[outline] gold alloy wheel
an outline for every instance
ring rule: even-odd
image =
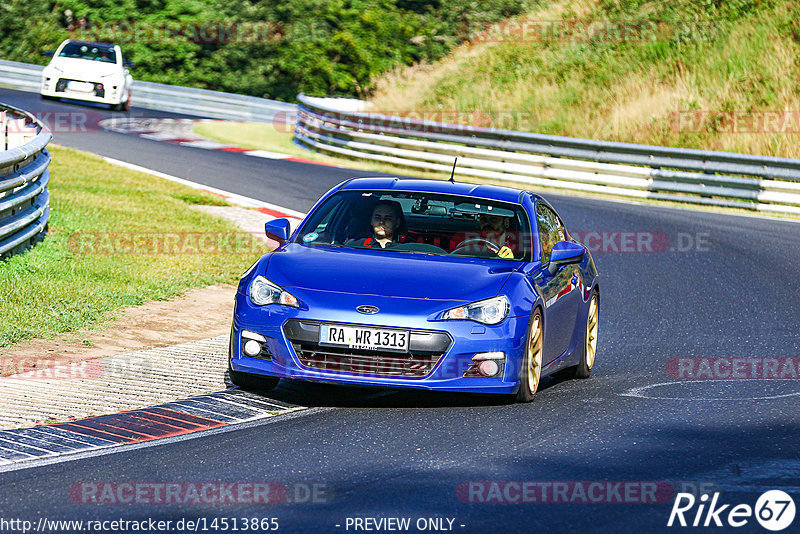
[[[592,296],[589,308],[587,323],[587,328],[585,340],[586,368],[591,369],[595,360],[597,344],[599,311],[597,295],[595,292]]]
[[[542,361],[542,328],[540,316],[537,314],[534,318],[528,350],[528,368],[527,373],[528,387],[531,394],[537,391],[541,375]]]

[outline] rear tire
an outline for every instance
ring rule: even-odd
[[[275,377],[238,372],[233,370],[229,364],[228,370],[230,379],[233,384],[240,387],[241,389],[255,391],[269,391],[273,389],[277,386],[280,379]]]
[[[530,402],[538,389],[541,377],[543,354],[543,326],[541,310],[537,308],[530,321],[526,343],[526,349],[520,371],[520,386],[515,399],[519,402]]]
[[[576,366],[565,370],[570,377],[582,379],[589,378],[596,358],[598,328],[599,312],[599,298],[596,288],[592,293],[588,308],[586,327],[584,335],[582,355],[579,364]]]

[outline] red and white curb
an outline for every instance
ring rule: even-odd
[[[221,197],[232,204],[248,208],[254,208],[260,212],[272,218],[283,218],[294,219],[293,223],[298,222],[304,218],[306,214],[292,209],[244,196],[231,192],[208,186],[180,178],[138,165],[107,157],[103,157],[103,160],[111,164],[123,167],[181,184],[189,187],[207,192]]]
[[[0,431],[0,466],[10,466],[22,462],[68,455],[192,434],[202,431],[253,421],[302,410],[306,408],[237,389],[231,389],[215,393],[197,396],[147,408],[28,428]]]
[[[0,378],[3,394],[0,426],[11,427],[0,432],[0,472],[21,462],[59,457],[118,446],[166,439],[263,419],[305,409],[301,406],[266,396],[235,389],[219,391],[227,365],[228,333],[216,337],[165,347],[129,352],[81,362],[72,362]],[[42,421],[54,423],[35,426]]]
[[[193,126],[198,123],[213,122],[221,122],[210,119],[154,119],[112,118],[100,121],[99,125],[106,130],[131,135],[135,135],[147,139],[175,144],[188,147],[236,153],[249,156],[327,166],[337,166],[287,154],[272,151],[247,149],[233,145],[229,145],[205,138],[192,132]]]

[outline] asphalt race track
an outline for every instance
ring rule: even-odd
[[[346,388],[308,384],[284,384],[269,396],[315,408],[194,438],[126,448],[115,453],[0,473],[4,517],[26,519],[147,519],[275,517],[282,532],[356,532],[355,518],[410,518],[413,533],[420,519],[444,518],[444,523],[424,522],[425,531],[437,525],[459,532],[611,532],[730,531],[731,526],[693,529],[666,526],[677,491],[719,493],[719,504],[754,504],[762,493],[775,488],[800,497],[800,335],[797,279],[800,272],[800,224],[780,221],[547,194],[571,229],[591,247],[601,277],[600,336],[597,362],[591,379],[579,381],[546,380],[532,404],[509,404],[493,398]],[[55,141],[301,211],[308,209],[321,193],[345,178],[369,173],[188,148],[95,129],[88,132],[56,132]],[[286,501],[276,504],[81,504],[74,486],[81,483],[277,482],[287,487]],[[1,89],[0,101],[34,112],[92,111],[100,118],[111,116],[110,111],[73,104],[40,101],[37,94]],[[753,517],[738,532],[766,532]],[[133,116],[164,117],[175,115],[133,108]],[[778,361],[772,377],[761,366],[766,358]],[[534,488],[523,500],[519,489],[524,481]],[[772,379],[730,379],[754,374]],[[685,517],[694,521],[697,505]],[[305,490],[318,488],[316,499]]]

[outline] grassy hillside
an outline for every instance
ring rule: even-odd
[[[641,143],[800,157],[800,4],[792,0],[673,0],[579,1],[568,0],[551,3],[484,32],[475,32],[470,40],[433,65],[420,65],[396,70],[381,79],[372,103],[381,110],[441,110],[468,123],[471,111],[492,119],[497,126],[553,134]],[[591,22],[595,37],[587,37]]]

